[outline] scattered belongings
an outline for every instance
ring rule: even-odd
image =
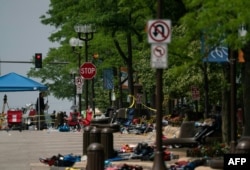
[[[141,166],[135,165],[121,164],[119,165],[114,165],[116,166],[111,165],[111,166],[105,168],[105,170],[143,170],[143,167]]]
[[[178,161],[171,165],[170,166],[170,170],[175,170],[179,169],[188,170],[194,170],[196,167],[201,166],[206,164],[207,160],[203,158],[204,159],[196,159],[192,161]]]
[[[70,126],[68,126],[65,122],[64,125],[59,126],[58,130],[61,132],[69,132],[70,130]]]
[[[75,163],[76,162],[80,162],[81,160],[81,156],[77,156],[72,154],[64,155],[58,154],[56,157],[55,155],[50,158],[41,158],[39,159],[41,163],[42,163],[46,164],[50,166],[65,167],[72,167]]]

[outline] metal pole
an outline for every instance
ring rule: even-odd
[[[231,86],[230,95],[230,109],[231,127],[231,135],[230,152],[232,153],[236,152],[235,151],[237,137],[236,130],[237,126],[236,125],[236,59],[234,55],[234,53],[232,49],[230,49],[230,82]]]
[[[89,61],[88,60],[88,41],[89,41],[88,37],[88,33],[85,33],[85,62]],[[89,85],[88,80],[85,80],[85,100],[86,106],[85,104],[86,111],[88,108],[88,104],[89,106],[88,101],[88,83]]]
[[[92,107],[94,115],[95,117],[95,93],[94,84],[95,82],[93,77],[92,81],[92,85],[91,83],[92,87],[91,86],[92,90]]]
[[[75,82],[76,74],[73,70],[70,72],[71,80],[72,78],[73,90],[73,96],[74,94],[73,101],[73,106],[76,106],[76,83]]]
[[[85,35],[85,36],[83,39],[81,36],[81,32],[78,33],[78,38],[83,41],[85,42],[85,62],[89,61],[88,60],[88,41],[92,40],[93,38],[93,33],[95,32],[91,32],[90,35],[91,35],[89,38],[89,34],[88,32],[84,33]],[[85,94],[86,110],[88,109],[88,104],[89,106],[88,101],[88,80],[85,80]]]
[[[152,169],[153,170],[166,170],[167,168],[164,161],[164,154],[162,146],[162,98],[163,100],[162,91],[162,79],[163,69],[157,69],[156,72],[156,79],[157,77],[156,84],[156,111],[157,109],[156,116],[156,148],[153,166]],[[163,17],[162,15],[163,11],[162,10],[163,4],[163,0],[158,0],[158,6],[157,15],[159,19]]]
[[[40,94],[39,92],[39,96],[37,100],[38,110],[38,130],[40,130],[41,126],[41,122],[40,124],[41,119],[41,115],[40,106],[41,108],[40,103]]]
[[[79,76],[82,76],[80,74],[81,60],[81,54],[79,51],[78,56],[78,64],[79,72]],[[81,115],[82,106],[81,108],[81,93],[78,94],[78,98],[79,102],[78,100],[79,104],[79,111]]]
[[[165,170],[167,169],[163,158],[164,156],[162,145],[162,97],[163,99],[162,92],[162,76],[163,70],[161,69],[157,69],[156,72],[156,79],[157,77],[156,84],[156,111],[157,109],[156,116],[156,148],[154,160],[153,166],[152,170]]]
[[[89,61],[88,60],[88,41],[92,40],[93,38],[94,30],[93,30],[90,32],[78,32],[78,38],[83,41],[85,42],[85,62]],[[86,111],[88,108],[88,104],[89,106],[88,101],[88,81],[85,81],[85,93]],[[85,36],[86,37],[81,37],[81,34],[84,34]],[[86,26],[86,24],[83,30],[88,31],[84,29],[87,27]],[[83,144],[83,153],[84,151],[84,142]],[[90,33],[90,37],[89,38],[89,33]],[[83,136],[84,138],[84,134],[83,132]]]
[[[72,73],[73,77],[73,83],[74,87],[73,91],[74,89],[73,95],[74,93],[74,100],[73,98],[74,102],[73,100],[73,105],[76,106],[76,90],[75,77],[76,77],[75,73]]]
[[[208,86],[208,82],[207,67],[207,61],[205,61],[204,64],[204,83],[205,97],[205,109],[204,118],[207,118],[208,117],[209,109],[209,98],[208,93],[209,89]]]
[[[95,77],[93,77],[91,85],[92,95],[92,108],[94,116],[95,118],[95,87],[94,89],[95,85]],[[95,64],[95,59],[93,56],[92,61],[92,63]]]

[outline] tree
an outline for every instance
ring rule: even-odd
[[[234,51],[243,47],[246,58],[249,54],[247,50],[245,50],[249,48],[249,43],[250,35],[248,34],[244,37],[240,37],[238,33],[238,29],[242,24],[248,26],[250,23],[249,16],[250,18],[248,7],[250,4],[250,2],[246,0],[239,1],[229,0],[223,0],[219,1],[213,0],[207,1],[187,0],[183,0],[187,8],[188,12],[181,20],[181,22],[184,26],[186,31],[184,38],[183,44],[187,44],[195,40],[199,40],[201,36],[201,32],[206,34],[206,43],[208,47],[213,47],[221,45],[227,45],[230,49]],[[246,122],[250,120],[249,114],[246,114],[250,111],[249,100],[250,96],[250,92],[245,83],[249,83],[249,61],[246,60],[245,67],[245,71],[241,73],[243,73],[244,80],[243,81],[245,85],[243,86],[244,98],[244,117]],[[244,135],[249,136],[250,134],[250,125],[245,124],[245,130]]]
[[[47,84],[56,97],[60,98],[64,98],[71,96],[70,91],[66,90],[72,86],[68,73],[70,69],[74,68],[77,64],[77,58],[71,51],[68,44],[70,37],[75,36],[75,33],[73,28],[75,24],[95,23],[98,29],[98,34],[95,35],[95,39],[90,43],[91,50],[99,53],[100,59],[102,62],[99,69],[110,67],[118,67],[125,64],[128,68],[129,74],[129,93],[133,94],[133,62],[132,58],[137,58],[132,56],[133,52],[141,49],[141,44],[147,17],[150,13],[150,8],[154,4],[150,1],[128,1],[124,0],[118,1],[109,0],[105,1],[91,2],[85,0],[77,1],[65,1],[51,0],[50,9],[48,10],[46,15],[41,16],[42,24],[55,26],[56,30],[49,38],[52,42],[56,41],[60,43],[60,48],[55,48],[50,50],[47,57],[44,60],[44,68],[38,71],[33,69],[29,73],[30,76],[42,78],[42,82]],[[57,67],[52,66],[48,66],[48,62],[65,61],[69,63],[68,65],[61,65]],[[120,59],[115,56],[121,56],[121,59]],[[59,73],[60,71],[60,75],[56,75]]]

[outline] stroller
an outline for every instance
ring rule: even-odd
[[[220,134],[221,130],[221,117],[218,115],[210,115],[210,118],[207,119],[202,123],[190,121],[191,122],[183,122],[181,126],[180,131],[179,137],[175,138],[164,139],[163,141],[163,145],[170,146],[175,147],[173,148],[188,147],[193,147],[206,143],[206,139],[207,137],[211,137],[214,133],[219,132]],[[195,133],[188,134],[188,132],[193,132]]]
[[[20,110],[8,110],[7,113],[7,117],[8,129],[6,130],[13,129],[18,129],[21,133],[23,126],[22,121],[23,117],[21,116],[23,116],[23,112]]]
[[[207,119],[202,123],[197,123],[194,125],[198,128],[199,128],[198,132],[196,133],[194,137],[196,141],[198,141],[200,143],[205,143],[205,139],[209,136],[216,132],[221,131],[221,117],[220,115],[216,115],[212,114],[214,115],[210,115],[208,119]]]

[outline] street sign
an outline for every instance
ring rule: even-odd
[[[96,74],[96,67],[93,63],[89,62],[85,62],[85,63],[81,65],[80,70],[80,75],[85,79],[93,79],[93,78]]]
[[[166,68],[167,66],[167,45],[165,44],[152,44],[151,47],[151,67],[154,68]]]
[[[171,40],[171,21],[169,20],[149,20],[147,26],[148,24],[148,42],[151,43],[169,43]]]
[[[83,85],[83,81],[82,77],[78,76],[76,76],[75,79],[75,85]]]
[[[78,94],[82,94],[82,85],[78,84],[76,86],[76,93]]]

